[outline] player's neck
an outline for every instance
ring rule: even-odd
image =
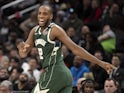
[[[45,29],[50,25],[51,21],[46,24],[47,25],[41,26],[41,30],[43,31]]]

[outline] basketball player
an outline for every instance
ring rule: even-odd
[[[84,59],[93,63],[97,64],[108,71],[110,71],[115,67],[110,64],[106,62],[104,62],[96,58],[90,54],[85,50],[77,45],[68,37],[63,29],[59,26],[54,23],[51,22],[53,17],[53,15],[51,7],[46,5],[41,5],[38,12],[38,21],[39,25],[33,28],[29,34],[29,35],[26,41],[24,42],[20,42],[17,44],[18,50],[19,48],[19,53],[22,58],[26,57],[29,52],[34,45],[34,43],[39,52],[39,56],[42,61],[42,67],[44,71],[43,72],[40,77],[40,79],[39,81],[33,90],[32,93],[72,93],[72,80],[73,82],[72,76],[69,69],[64,65],[61,47],[62,45],[62,43],[68,47],[74,54],[80,56]]]

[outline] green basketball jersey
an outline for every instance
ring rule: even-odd
[[[39,26],[38,25],[34,35],[35,46],[38,48],[39,56],[42,61],[42,67],[45,68],[54,64],[56,64],[57,61],[57,63],[59,62],[63,62],[63,58],[61,48],[61,44],[58,40],[54,41],[51,41],[49,37],[51,30],[52,27],[56,25],[55,23],[51,23],[42,33],[41,31],[41,27]]]

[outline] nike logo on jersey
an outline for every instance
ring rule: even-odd
[[[48,89],[46,89],[40,90],[39,84],[38,82],[35,88],[34,93],[46,93],[50,90]]]
[[[42,90],[40,91],[41,90],[34,92],[37,93],[46,93],[50,90],[48,89],[44,89],[46,90]]]

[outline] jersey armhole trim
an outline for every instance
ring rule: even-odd
[[[39,25],[35,27],[35,33],[42,34],[40,33],[40,29],[41,29]]]
[[[51,44],[55,44],[55,41],[50,40],[50,36],[51,28],[56,24],[52,23],[51,22],[51,26],[48,32],[48,34],[47,38],[48,42],[53,43]]]
[[[47,41],[53,44],[55,44],[55,41],[50,40],[50,37],[51,27],[48,32],[47,39],[49,40]]]

